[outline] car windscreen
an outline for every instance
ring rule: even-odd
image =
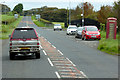
[[[87,31],[98,31],[97,27],[87,27]]]
[[[81,31],[83,30],[83,28],[79,28],[76,30]]]
[[[77,27],[69,27],[69,29],[77,29]]]
[[[28,29],[30,30],[15,30],[13,34],[12,39],[30,39],[35,38],[33,39],[37,38],[37,37],[34,30]]]
[[[62,26],[60,24],[56,24],[53,26]]]

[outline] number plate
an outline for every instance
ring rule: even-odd
[[[24,47],[22,48],[19,49],[29,49],[31,48]]]
[[[96,36],[91,36],[92,38],[96,38]]]

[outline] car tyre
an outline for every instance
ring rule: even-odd
[[[55,32],[55,29],[54,30]]]
[[[40,52],[38,52],[35,54],[36,58],[36,59],[40,59]]]
[[[97,39],[100,40],[102,39]]]
[[[10,60],[14,60],[15,59],[15,55],[14,54],[10,52],[9,55]]]

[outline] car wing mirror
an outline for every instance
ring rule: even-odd
[[[102,30],[97,30],[100,31]]]
[[[9,35],[9,39],[11,36],[12,35]]]

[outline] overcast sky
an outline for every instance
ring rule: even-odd
[[[45,6],[52,7],[65,8],[69,7],[69,2],[72,9],[76,7],[78,5],[83,2],[89,2],[94,6],[94,10],[97,10],[95,11],[99,10],[102,5],[108,5],[113,6],[114,1],[119,1],[117,0],[0,0],[0,4],[1,3],[8,5],[11,9],[12,10],[16,4],[17,6],[18,3],[22,3],[24,8],[24,10],[28,10],[34,8],[39,8]],[[3,3],[4,2],[6,3]]]

